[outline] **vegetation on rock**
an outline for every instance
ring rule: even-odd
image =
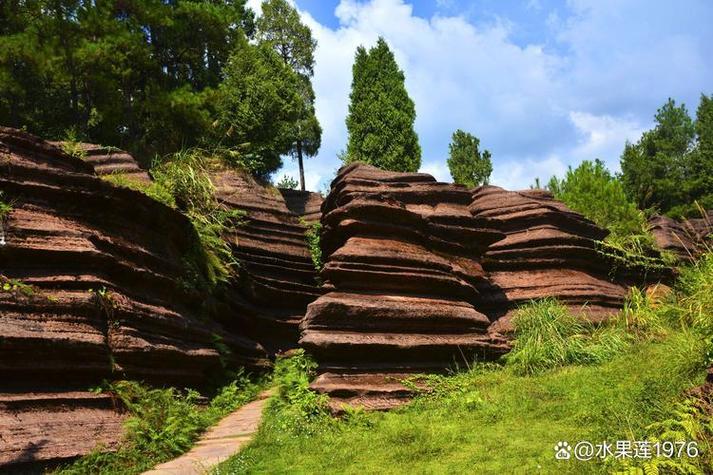
[[[491,153],[487,150],[479,151],[480,142],[478,138],[471,134],[458,129],[453,133],[451,141],[449,145],[449,156],[447,163],[454,183],[461,184],[471,187],[488,184],[489,178],[492,172]]]

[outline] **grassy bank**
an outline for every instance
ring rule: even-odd
[[[123,475],[138,474],[187,451],[204,431],[223,417],[255,398],[263,386],[264,382],[254,382],[246,377],[240,377],[231,383],[219,389],[207,404],[201,402],[201,395],[193,390],[180,391],[173,388],[156,389],[131,381],[118,381],[96,389],[97,391],[110,392],[117,396],[127,409],[130,415],[125,424],[126,438],[115,452],[106,452],[100,447],[94,452],[68,465],[59,468],[54,473],[58,475]]]
[[[687,390],[703,383],[706,366],[710,364],[713,302],[713,256],[706,256],[697,267],[685,272],[675,291],[661,301],[650,301],[637,292],[617,320],[602,328],[577,324],[554,302],[536,303],[523,310],[516,320],[518,331],[515,349],[502,365],[476,366],[470,371],[445,377],[427,377],[431,389],[407,407],[384,414],[368,414],[351,411],[342,421],[329,417],[321,399],[307,390],[308,378],[312,366],[305,355],[279,362],[276,376],[281,394],[269,404],[260,430],[251,445],[218,468],[216,473],[602,473],[625,471],[638,474],[658,467],[662,473],[701,473],[711,469],[708,447],[711,436],[709,419],[698,411]],[[697,459],[657,460],[628,462],[611,457],[604,461],[554,460],[554,446],[558,441],[579,442],[666,440],[673,439],[697,440],[704,456]]]

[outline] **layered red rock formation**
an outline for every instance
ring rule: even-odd
[[[507,235],[504,239],[492,244],[483,258],[483,265],[488,273],[491,287],[483,293],[488,296],[487,309],[492,318],[500,318],[495,327],[501,330],[510,330],[509,317],[513,308],[530,300],[553,297],[593,320],[606,318],[621,309],[628,286],[612,282],[610,276],[611,264],[597,252],[595,241],[602,239],[609,233],[581,215],[570,210],[562,203],[553,199],[550,193],[543,190],[509,191],[493,186],[484,186],[475,189],[470,209],[475,216],[491,218],[498,229]]]
[[[306,228],[302,219],[302,213],[310,219],[319,220],[313,208],[322,201],[319,195],[312,193],[301,194],[287,201],[278,189],[262,185],[246,174],[232,170],[226,169],[215,172],[212,177],[218,199],[227,206],[244,211],[246,215],[243,224],[239,226],[227,237],[232,243],[234,254],[240,263],[240,280],[234,289],[241,298],[241,311],[255,327],[255,334],[270,352],[274,353],[296,348],[298,338],[298,326],[305,313],[307,305],[316,299],[321,293],[316,280],[317,276],[305,238]]]
[[[648,221],[656,243],[661,249],[674,253],[682,261],[692,261],[711,244],[710,238],[713,234],[713,210],[709,210],[700,218],[696,218],[680,221],[665,216],[655,215]]]
[[[488,220],[473,216],[468,209],[472,196],[466,188],[437,182],[430,175],[386,172],[370,166],[355,164],[341,169],[323,206],[322,252],[326,263],[321,275],[329,292],[310,304],[302,326],[301,345],[318,360],[321,374],[311,386],[330,395],[335,410],[345,403],[359,405],[372,409],[389,408],[403,400],[410,392],[398,382],[406,374],[423,371],[441,371],[457,365],[466,366],[474,360],[496,358],[508,349],[506,341],[488,334],[489,319],[478,310],[481,301],[477,287],[484,282],[485,274],[477,259],[491,244],[503,235],[491,228]]]
[[[131,179],[141,182],[148,183],[151,179],[146,170],[142,169],[132,155],[125,151],[114,147],[110,147],[87,143],[77,143],[71,145],[82,151],[83,155],[82,159],[93,167],[97,175],[104,175],[119,174],[124,175]],[[63,142],[53,142],[57,145],[61,147],[66,143]]]
[[[287,208],[294,214],[300,217],[307,222],[319,222],[321,217],[321,206],[324,198],[318,193],[282,188],[279,190],[283,197]]]
[[[231,301],[215,301],[209,306],[202,306],[207,296],[190,285],[185,266],[197,244],[195,232],[185,216],[133,190],[116,187],[97,177],[91,165],[23,132],[0,127],[0,190],[13,209],[2,222],[3,242],[0,246],[0,401],[5,409],[1,420],[45,420],[47,424],[32,428],[2,431],[3,442],[0,446],[0,460],[6,463],[73,456],[90,448],[93,433],[106,429],[104,442],[115,441],[117,417],[103,399],[91,399],[85,389],[103,379],[124,378],[199,386],[225,365],[263,368],[267,363],[265,350],[246,335]],[[232,315],[218,324],[215,312]]]

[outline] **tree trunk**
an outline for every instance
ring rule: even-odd
[[[304,168],[303,163],[302,148],[302,144],[300,140],[298,140],[296,146],[297,144],[297,151],[299,168],[300,176],[300,186],[302,191],[305,191]]]

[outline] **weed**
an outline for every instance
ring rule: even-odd
[[[0,223],[2,223],[12,211],[13,207],[11,203],[4,200],[2,191],[0,191]]]
[[[301,219],[301,224],[306,227],[305,236],[305,240],[309,249],[311,258],[316,271],[320,272],[323,266],[321,246],[321,223],[317,222],[313,222],[311,223]]]
[[[166,189],[162,183],[154,181],[148,183],[135,179],[124,173],[114,173],[102,176],[103,179],[115,185],[141,192],[155,200],[160,202],[175,209],[176,205],[175,200],[170,190]]]
[[[79,136],[76,128],[71,128],[66,130],[64,140],[61,145],[61,149],[68,155],[84,160],[86,157],[86,152],[82,146]]]
[[[0,274],[0,292],[5,293],[9,293],[15,296],[33,297],[36,293],[36,289],[31,285],[24,283],[17,279],[11,279],[4,276]]]

